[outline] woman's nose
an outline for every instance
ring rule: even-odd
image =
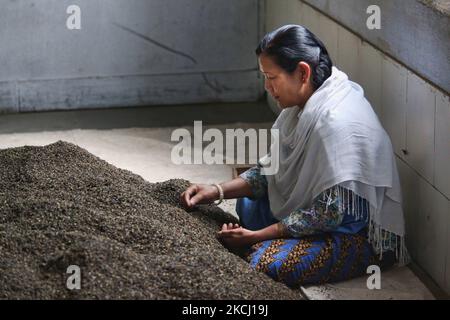
[[[265,90],[272,94],[273,90],[273,86],[270,84],[268,80],[265,80],[264,84]]]

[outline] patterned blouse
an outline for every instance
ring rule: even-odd
[[[315,234],[323,232],[335,231],[347,233],[356,233],[367,226],[368,203],[365,199],[353,194],[353,192],[340,186],[335,186],[322,193],[314,199],[312,206],[308,209],[297,209],[281,221],[288,233],[293,237],[298,237]],[[253,200],[259,199],[267,194],[268,184],[265,176],[261,174],[261,168],[257,166],[248,170],[240,175],[251,187],[253,195],[249,198]],[[349,213],[354,207],[357,212]],[[345,189],[345,193],[341,192]]]

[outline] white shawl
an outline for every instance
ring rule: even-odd
[[[401,191],[394,153],[390,140],[369,103],[365,98],[363,90],[359,85],[349,80],[346,74],[333,67],[332,74],[310,98],[302,111],[299,107],[284,108],[272,127],[279,130],[279,145],[272,144],[270,154],[280,157],[271,157],[270,161],[279,161],[277,174],[266,174],[271,209],[275,217],[281,220],[296,209],[306,209],[311,206],[314,198],[327,189],[339,185],[366,199],[370,203],[369,240],[376,251],[382,254],[383,241],[389,232],[399,236],[401,243],[397,256],[402,264],[407,263],[408,257],[404,243],[404,220],[401,202]],[[268,155],[260,160],[263,175],[264,165],[270,160]]]

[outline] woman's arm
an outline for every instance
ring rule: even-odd
[[[333,231],[339,227],[343,220],[345,212],[352,202],[352,198],[359,199],[350,190],[346,190],[346,196],[343,197],[342,192],[343,188],[335,186],[325,191],[318,196],[313,203],[312,207],[306,210],[300,209],[296,210],[284,219],[277,223],[260,230],[254,231],[247,230],[238,226],[228,226],[224,225],[221,232],[219,232],[219,237],[224,239],[230,245],[235,246],[250,245],[262,241],[283,238],[298,238],[304,236],[325,232]],[[342,188],[340,193],[339,188]]]
[[[261,169],[258,165],[241,174],[240,176],[230,181],[221,183],[220,184],[223,190],[225,199],[230,199],[246,197],[253,199],[258,199],[267,193],[267,181],[265,176],[261,175]],[[208,204],[218,199],[220,195],[218,190],[214,185],[200,184],[192,184],[188,189],[181,194],[180,199],[183,206],[188,209],[192,209],[197,204]]]
[[[227,199],[232,199],[244,197],[250,197],[254,194],[253,193],[251,186],[249,183],[240,177],[238,177],[234,179],[224,183],[219,184],[222,186],[224,193],[224,198]]]
[[[251,244],[267,240],[295,237],[297,238],[322,232],[331,231],[339,227],[343,219],[344,213],[344,207],[341,202],[340,195],[337,188],[333,187],[325,191],[316,198],[311,208],[307,210],[300,209],[296,210],[283,220],[277,223],[248,235],[249,241]]]
[[[311,208],[305,209],[297,209],[284,219],[281,222],[286,230],[287,233],[293,237],[300,237],[319,233],[332,231],[338,228],[342,223],[344,216],[344,212],[347,206],[343,201],[339,192],[339,187],[335,186],[323,192],[318,196],[315,199]]]
[[[218,199],[220,195],[219,191],[217,187],[213,185],[203,184],[192,184],[188,189],[181,194],[180,199],[183,206],[188,209],[192,209],[195,205],[200,204],[209,204],[213,202]],[[224,192],[224,198],[229,199],[243,197],[248,197],[254,195],[250,185],[242,178],[238,177],[238,178],[220,184]]]
[[[288,236],[286,230],[281,223],[277,223],[260,230],[254,231],[249,230],[241,227],[237,224],[234,225],[230,223],[231,224],[224,224],[221,231],[217,233],[218,238],[222,240],[227,246],[236,247],[251,245],[263,241],[273,239],[283,238]]]
[[[250,186],[252,191],[252,195],[248,196],[250,199],[255,200],[260,198],[267,194],[268,184],[267,180],[265,176],[261,174],[261,168],[258,164],[258,166],[253,167],[241,174],[240,177],[246,181]]]
[[[273,224],[263,229],[256,231],[252,237],[253,237],[252,241],[253,243],[262,242],[262,241],[275,239],[291,237],[286,228],[282,223],[283,222],[279,222],[274,224]]]

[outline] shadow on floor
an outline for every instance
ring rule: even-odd
[[[51,131],[60,131],[76,129],[108,129],[138,127],[152,128],[157,127],[174,127],[188,125],[193,125],[194,120],[202,120],[204,125],[219,124],[237,122],[274,122],[276,116],[265,101],[250,103],[224,103],[166,106],[131,107],[104,109],[40,112],[13,114],[0,114],[0,134],[9,133]]]

